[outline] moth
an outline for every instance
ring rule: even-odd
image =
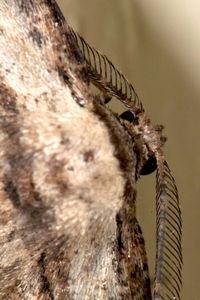
[[[162,135],[163,125],[153,125],[146,113],[142,104],[133,86],[119,70],[114,65],[107,57],[86,42],[85,39],[71,29],[71,33],[74,40],[74,45],[86,63],[88,75],[90,80],[96,87],[102,91],[105,99],[104,103],[107,104],[113,96],[123,103],[128,110],[123,113],[119,116],[119,120],[134,141],[133,151],[137,154],[137,161],[136,180],[142,175],[146,175],[156,171],[156,247],[155,270],[155,278],[153,292],[153,299],[157,300],[164,299],[180,299],[180,294],[182,283],[182,223],[178,192],[175,181],[168,164],[162,149],[166,139]]]
[[[29,299],[33,300],[66,299],[131,299],[138,300],[151,299],[150,283],[143,236],[135,216],[135,182],[142,175],[148,174],[156,170],[157,234],[157,245],[155,283],[153,291],[153,299],[180,299],[182,259],[181,244],[181,215],[176,185],[162,150],[165,139],[162,135],[162,126],[154,126],[148,117],[133,87],[122,73],[118,71],[108,58],[93,48],[69,27],[54,0],[1,0],[0,8],[0,158],[0,299]],[[113,95],[129,109],[119,116],[115,116],[105,105]],[[88,93],[90,81],[102,91],[105,99],[103,103]],[[84,71],[86,83],[79,74],[80,70]],[[124,170],[120,163],[125,163]]]

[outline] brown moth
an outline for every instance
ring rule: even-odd
[[[180,299],[182,255],[181,250],[181,222],[177,191],[175,183],[161,149],[164,140],[161,135],[162,126],[152,126],[132,86],[107,58],[91,47],[68,26],[54,0],[1,0],[0,5],[0,183],[0,299],[132,299],[136,300],[151,299],[150,281],[143,237],[135,215],[136,181],[140,175],[157,169],[157,249],[154,299]],[[113,95],[125,104],[130,112],[117,117],[100,100],[90,92],[89,82],[94,83],[108,97]]]

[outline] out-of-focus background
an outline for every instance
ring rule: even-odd
[[[165,150],[169,163],[175,177],[179,189],[183,218],[183,242],[184,260],[183,289],[182,300],[200,300],[200,186],[199,182],[200,176],[200,81],[200,4],[198,0],[175,0],[171,1],[165,0],[160,1],[154,0],[149,1],[145,0],[59,0],[58,2],[68,22],[77,31],[92,45],[108,56],[111,60],[128,78],[132,82],[138,93],[148,114],[154,123],[166,125],[164,133],[168,138]],[[155,175],[141,178],[138,188],[137,206],[139,219],[145,237],[152,276],[154,272],[155,238]]]

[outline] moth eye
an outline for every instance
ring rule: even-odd
[[[140,171],[140,175],[146,175],[150,174],[156,170],[157,166],[157,164],[156,157],[152,155],[152,157],[151,155],[145,163]]]
[[[119,116],[119,117],[124,120],[129,121],[131,123],[135,121],[135,115],[129,110],[125,111]]]
[[[106,104],[110,102],[112,98],[111,96],[105,96],[104,100],[104,104]]]

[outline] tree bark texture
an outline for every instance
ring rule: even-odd
[[[111,299],[151,299],[147,263],[143,237],[135,216],[135,199],[136,195],[134,178],[136,155],[132,149],[131,139],[120,124],[115,116],[90,89],[89,82],[84,63],[77,60],[70,43],[69,28],[56,4],[53,0],[1,0],[0,5],[0,299]]]

